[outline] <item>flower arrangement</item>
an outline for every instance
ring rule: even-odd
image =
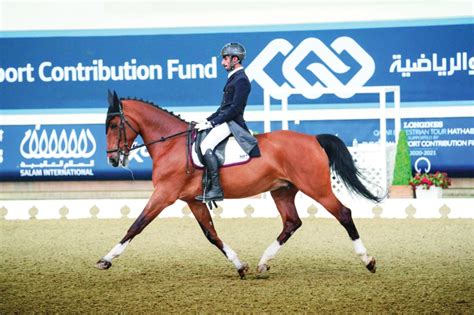
[[[414,188],[421,186],[423,190],[424,189],[430,189],[431,186],[440,187],[444,189],[451,185],[451,180],[445,172],[440,172],[438,171],[434,173],[418,173],[413,176],[410,181],[410,185]]]

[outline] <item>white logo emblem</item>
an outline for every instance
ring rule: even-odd
[[[427,173],[430,171],[431,167],[431,163],[429,159],[425,157],[421,157],[417,159],[414,164],[414,168],[417,173],[421,173],[423,170],[419,167],[420,161],[422,165],[424,161],[426,163],[426,167],[424,168],[424,172]]]
[[[245,70],[251,82],[253,79],[265,90],[270,90],[270,96],[276,99],[281,99],[285,94],[285,90],[292,87],[303,91],[303,96],[309,99],[315,99],[321,97],[323,93],[321,89],[325,87],[336,88],[335,95],[341,98],[351,98],[356,92],[347,88],[355,88],[363,86],[372,76],[375,71],[375,63],[373,59],[359,44],[349,37],[340,37],[331,43],[330,48],[325,45],[320,39],[310,37],[304,40],[295,48],[291,43],[284,39],[279,38],[271,41],[249,65]],[[264,71],[265,67],[280,53],[286,57],[282,65],[282,72],[284,77],[287,81],[280,86]],[[296,69],[299,64],[312,52],[319,57],[324,64],[319,62],[310,64],[306,68],[319,80],[315,83],[311,85]],[[360,64],[360,70],[345,84],[339,80],[335,74],[343,74],[348,72],[351,68],[341,61],[339,57],[344,51]]]
[[[147,150],[146,146],[144,147],[142,147],[136,150],[133,150],[129,152],[129,162],[131,162],[135,160],[138,163],[143,163],[145,162],[144,158],[150,158],[149,152]],[[132,146],[132,147],[139,144],[137,142],[136,143],[135,141]]]
[[[82,129],[78,137],[75,130],[73,128],[69,136],[63,128],[58,137],[58,135],[55,129],[52,130],[51,134],[48,134],[46,130],[42,130],[41,135],[38,135],[37,128],[33,130],[27,130],[24,137],[21,142],[20,149],[22,156],[27,159],[54,158],[89,158],[96,152],[96,142],[90,130],[88,129]]]

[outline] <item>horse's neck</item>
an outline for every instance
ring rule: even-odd
[[[145,104],[139,114],[140,122],[140,133],[143,140],[146,143],[154,142],[160,139],[168,137],[184,131],[188,128],[187,123],[178,119],[178,118],[167,112],[158,108]],[[148,152],[153,151],[159,147],[155,145],[150,148]]]
[[[158,115],[155,113],[150,113],[151,116],[147,117],[147,121],[144,126],[141,127],[142,133],[142,138],[149,138],[146,140],[152,141],[157,139],[155,138],[167,137],[174,134],[184,131],[187,127],[186,123],[178,120],[174,117],[169,114],[163,112]]]

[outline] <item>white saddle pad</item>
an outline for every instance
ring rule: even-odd
[[[224,156],[225,156],[225,160],[222,166],[229,166],[238,164],[242,164],[248,161],[250,157],[240,146],[234,137],[230,137],[225,147],[225,151]],[[195,143],[193,143],[192,148],[192,160],[194,165],[198,167],[205,167],[200,161],[195,150]]]

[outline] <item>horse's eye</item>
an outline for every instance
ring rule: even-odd
[[[116,129],[117,127],[117,125],[115,124],[111,124],[110,127],[110,129]]]

